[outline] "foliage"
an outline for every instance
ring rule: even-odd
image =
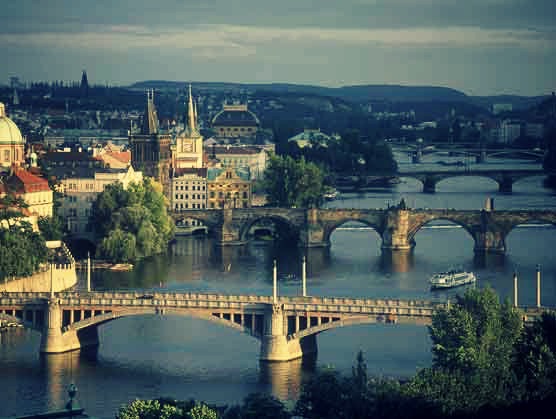
[[[202,403],[182,402],[164,399],[159,399],[155,400],[136,400],[125,406],[121,407],[116,415],[116,419],[217,419],[218,415],[215,410]]]
[[[525,328],[524,332],[518,346],[517,355],[514,362],[514,369],[524,385],[524,393],[528,399],[542,399],[556,396],[556,315],[553,313],[543,313],[540,319],[535,320],[533,324]]]
[[[218,415],[217,412],[206,405],[202,403],[198,403],[188,412],[188,416],[192,419],[217,419]]]
[[[319,167],[312,163],[307,163],[304,158],[296,161],[291,156],[283,157],[272,155],[264,175],[264,187],[266,191],[269,205],[281,207],[299,207],[304,208],[320,206],[323,202],[324,186],[323,182],[324,176],[323,172]]]
[[[303,156],[309,161],[326,166],[334,173],[347,173],[355,175],[386,174],[392,174],[396,172],[397,166],[390,148],[387,144],[382,141],[371,140],[362,138],[359,131],[355,130],[349,130],[344,133],[339,141],[330,141],[325,144],[313,143],[311,147],[306,147],[300,149],[292,145],[289,148],[288,154],[296,156]]]
[[[167,213],[165,201],[161,185],[146,177],[141,184],[131,183],[126,191],[120,183],[108,185],[93,204],[91,222],[100,245],[97,251],[99,256],[115,262],[126,262],[160,253],[164,251],[173,234],[174,225]]]
[[[29,223],[21,221],[11,223],[7,228],[0,227],[0,279],[15,277],[30,276],[38,270],[41,264],[47,262],[47,251],[44,238],[39,234],[33,231]]]
[[[457,302],[448,309],[439,311],[433,316],[432,325],[429,329],[433,346],[433,365],[431,369],[425,369],[415,376],[406,388],[408,395],[421,397],[441,405],[445,412],[461,411],[473,411],[484,405],[506,403],[515,399],[516,379],[511,367],[516,345],[522,330],[522,322],[519,312],[507,302],[501,304],[492,288],[482,290],[468,290],[463,297],[458,297]]]
[[[61,240],[63,236],[63,227],[61,218],[56,216],[51,217],[39,217],[38,223],[39,229],[42,235],[47,241],[56,240]]]
[[[259,393],[253,393],[246,397],[241,408],[240,413],[242,419],[287,419],[291,416],[287,411],[283,403],[274,397],[273,396]]]

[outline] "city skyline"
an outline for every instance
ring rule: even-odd
[[[276,2],[245,0],[238,4],[223,0],[188,1],[164,0],[156,3],[145,1],[91,2],[60,0],[45,2],[24,0],[4,5],[0,21],[0,53],[4,58],[0,74],[0,84],[6,84],[10,76],[18,76],[24,81],[80,80],[81,69],[87,69],[90,84],[126,85],[143,80],[184,80],[249,83],[289,83],[319,85],[331,87],[367,84],[426,85],[450,87],[474,95],[516,94],[530,96],[548,94],[556,88],[556,31],[553,24],[556,19],[556,5],[551,0],[471,0],[465,3],[440,0],[346,0],[340,4],[333,0]]]

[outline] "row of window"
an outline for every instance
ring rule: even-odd
[[[206,208],[206,204],[204,203],[192,203],[190,208],[188,203],[176,203],[175,206],[175,210],[186,209],[190,209],[188,208],[195,209],[204,209]]]
[[[179,199],[183,200],[184,199],[188,200],[189,199],[189,195],[187,194],[175,194],[175,198],[176,200]],[[205,199],[205,194],[192,194],[191,197],[191,199]]]
[[[232,205],[232,203],[227,204],[234,208],[246,208],[250,207],[247,201],[234,201]],[[221,202],[210,202],[208,206],[212,209],[219,208],[224,208],[226,203],[223,201],[219,201]]]
[[[253,128],[249,127],[250,128],[240,127],[241,128],[235,127],[234,128],[228,127],[221,127],[220,130],[220,132],[229,131],[245,131],[252,132],[253,130]]]
[[[185,185],[185,189],[183,185],[176,185],[175,188],[176,192],[178,190],[182,190],[188,191],[188,185]],[[205,191],[205,186],[198,186],[192,185],[192,186],[191,190],[196,191],[194,190],[202,191],[200,190]]]
[[[225,198],[230,198],[232,197],[232,193],[231,192],[227,192],[224,196],[224,192],[218,192],[218,198],[222,198],[227,197]],[[242,194],[242,198],[245,199],[249,198],[248,197],[248,194],[245,190]],[[211,191],[210,194],[210,198],[212,198],[212,199],[216,197],[216,193],[213,191]],[[239,198],[239,192],[235,192],[234,195],[235,198]]]

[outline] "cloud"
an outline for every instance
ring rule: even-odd
[[[512,47],[534,50],[546,50],[554,47],[555,32],[526,29],[509,30],[505,29],[486,29],[474,27],[415,28],[395,29],[346,29],[324,28],[288,28],[228,25],[190,25],[186,28],[171,28],[159,29],[134,25],[110,25],[90,27],[85,31],[77,33],[66,32],[10,33],[0,34],[0,43],[6,46],[75,49],[88,49],[120,51],[132,49],[189,50],[194,54],[215,58],[219,55],[224,57],[233,56],[248,56],[272,47],[273,44],[290,45],[295,48],[317,44],[334,46],[343,45],[360,46],[369,44],[386,47],[464,47],[489,48]]]

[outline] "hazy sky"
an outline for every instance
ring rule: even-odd
[[[79,80],[82,69],[86,69],[91,83],[127,84],[147,79],[247,82],[287,82],[335,86],[361,84],[433,85],[452,87],[474,95],[499,94],[545,95],[556,89],[556,0],[181,0],[3,0],[0,9],[0,84],[7,84],[9,76],[16,75],[25,81],[48,80]]]

